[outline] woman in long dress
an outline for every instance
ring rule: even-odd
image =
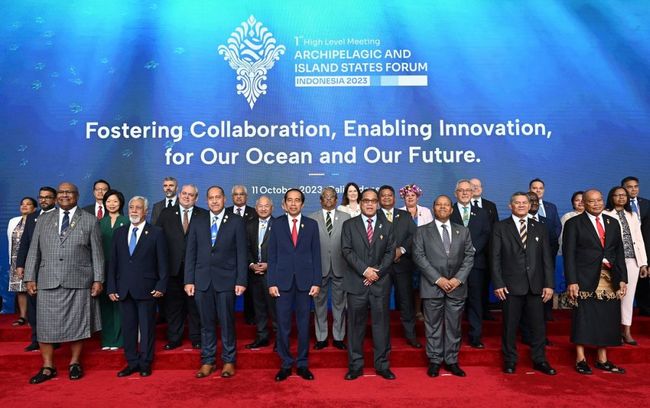
[[[9,291],[16,293],[19,318],[12,323],[13,326],[23,326],[27,321],[27,296],[22,274],[18,273],[16,269],[16,260],[22,235],[25,227],[27,216],[35,211],[37,207],[37,203],[35,199],[30,197],[23,197],[20,202],[20,215],[9,220],[7,231],[8,239],[8,252],[10,261],[9,274]]]

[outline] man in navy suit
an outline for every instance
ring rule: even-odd
[[[107,275],[107,292],[111,301],[120,301],[120,310],[125,354],[128,365],[117,373],[118,377],[128,376],[138,371],[144,377],[151,375],[151,366],[154,355],[156,299],[162,297],[166,289],[168,279],[166,245],[164,234],[161,228],[145,222],[148,206],[148,199],[136,195],[129,202],[128,206],[130,225],[121,227],[115,230]],[[138,330],[140,334],[140,349],[138,352]]]
[[[641,222],[642,230],[642,234],[645,245],[646,252],[650,251],[650,201],[639,196],[639,181],[637,177],[629,176],[621,180],[621,186],[625,188],[630,197],[630,206],[632,210]],[[643,316],[650,316],[650,279],[639,279],[635,293],[635,297],[639,310],[639,314]],[[642,274],[639,278],[647,278],[647,274]]]
[[[223,369],[220,375],[225,378],[232,377],[235,373],[236,342],[235,338],[234,311],[235,296],[243,295],[247,285],[247,249],[245,225],[242,217],[225,214],[225,195],[223,189],[218,186],[211,186],[207,192],[209,213],[198,213],[193,216],[188,232],[185,262],[185,291],[190,297],[195,295],[201,322],[201,367],[196,374],[197,378],[207,377],[215,371],[216,338],[216,325],[218,317],[221,329]]]
[[[297,367],[297,374],[304,379],[313,381],[314,377],[308,368],[307,361],[309,346],[309,326],[311,299],[319,294],[321,280],[321,260],[318,222],[301,214],[304,203],[304,193],[297,189],[289,189],[284,196],[284,207],[287,214],[275,219],[269,238],[268,255],[268,277],[269,293],[276,299],[276,312],[278,324],[277,351],[281,359],[281,368],[275,377],[276,381],[282,381],[290,376],[294,361]],[[289,350],[289,338],[291,327],[292,308],[295,308],[298,334],[298,352],[295,360]]]

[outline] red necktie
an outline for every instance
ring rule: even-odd
[[[103,210],[102,206],[99,206],[97,213],[97,219],[100,220],[103,218]]]
[[[601,243],[601,244],[604,248],[605,244],[605,231],[600,221],[600,217],[596,217],[596,226]]]
[[[297,219],[293,218],[295,219],[292,220],[293,224],[291,232],[292,239],[294,247],[298,246],[297,245],[298,234],[297,227]]]
[[[373,230],[372,223],[372,219],[369,218],[367,221],[368,225],[367,230],[367,235],[369,243],[371,243],[373,236]]]

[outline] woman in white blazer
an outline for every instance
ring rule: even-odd
[[[647,276],[647,256],[641,230],[641,225],[639,219],[632,211],[630,205],[630,199],[627,191],[622,187],[618,186],[611,189],[608,195],[605,213],[619,220],[623,239],[628,281],[627,292],[621,302],[622,341],[627,344],[634,345],[638,345],[631,335],[631,329],[633,309],[633,304],[638,278]]]

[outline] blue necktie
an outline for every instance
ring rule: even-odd
[[[136,227],[134,227],[132,231],[131,240],[130,238],[129,245],[129,249],[130,255],[133,255],[137,242],[137,232],[138,228]]]
[[[639,213],[638,209],[635,198],[634,200],[630,200],[630,204],[633,212],[639,217]]]
[[[63,237],[66,231],[69,227],[69,211],[64,211],[64,216],[61,225],[61,231],[60,236]]]
[[[540,205],[538,211],[538,215],[542,217],[546,217],[545,209],[542,202]]]
[[[214,246],[216,241],[218,230],[217,222],[218,218],[219,217],[215,217],[213,220],[211,227],[211,238],[212,246]]]

